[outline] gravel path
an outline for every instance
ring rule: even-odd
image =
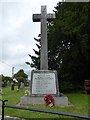
[[[26,120],[24,119],[23,119],[15,117],[6,116],[5,115],[4,120]],[[0,115],[0,120],[2,120],[1,117]]]

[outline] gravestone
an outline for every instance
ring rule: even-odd
[[[21,103],[19,104],[44,104],[44,95],[48,94],[52,94],[54,97],[55,101],[55,105],[60,105],[67,106],[68,104],[68,98],[64,96],[60,97],[59,93],[58,80],[57,75],[57,71],[53,70],[48,70],[48,53],[47,36],[47,21],[51,21],[55,19],[55,14],[47,14],[47,10],[46,6],[41,6],[41,14],[33,14],[33,21],[36,22],[41,22],[41,43],[40,60],[40,70],[33,70],[31,73],[31,83],[30,92],[31,96],[25,96],[21,98]]]

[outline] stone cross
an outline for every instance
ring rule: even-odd
[[[33,22],[41,22],[41,44],[40,59],[40,70],[48,70],[48,52],[47,37],[47,21],[53,21],[51,20],[55,19],[55,14],[47,14],[47,7],[45,6],[41,6],[41,14],[33,14]]]

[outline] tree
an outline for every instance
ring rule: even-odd
[[[89,20],[88,15],[89,17],[89,10],[90,6],[89,3],[58,3],[55,13],[56,15],[56,20],[54,21],[54,25],[49,27],[48,37],[49,41],[49,61],[50,69],[54,69],[54,68],[58,71],[59,77],[62,81],[60,83],[67,81],[65,82],[67,83],[69,79],[69,82],[70,86],[73,88],[79,85],[83,85],[83,80],[88,79],[90,78],[90,75],[87,68],[88,68],[88,60],[89,56],[88,55],[88,51],[90,48],[90,46],[88,46],[88,38],[89,34],[88,30]]]
[[[88,43],[88,41],[90,37],[90,23],[89,25],[90,17],[90,11],[89,13],[90,7],[90,3],[83,3],[71,2],[69,3],[65,2],[61,3],[59,2],[55,8],[54,13],[55,11],[56,17],[56,18],[53,22],[49,22],[48,25],[48,45],[49,43],[48,53],[49,69],[52,70],[57,70],[59,80],[60,88],[63,89],[62,86],[67,87],[68,85],[70,89],[80,89],[83,85],[84,80],[86,79],[90,79],[90,74],[88,68],[90,59],[89,54],[90,47]],[[31,67],[35,67],[36,69],[40,68],[37,66],[39,65],[38,62],[40,57],[38,53],[38,57],[34,56],[30,56],[33,62],[33,64],[31,64]],[[36,51],[34,50],[36,56],[38,51]],[[39,47],[39,51],[40,53],[40,49]],[[39,42],[40,44],[40,41]]]
[[[41,49],[40,45],[41,47],[40,41],[41,37],[40,39],[40,35],[38,35],[39,38],[38,39],[36,38],[33,39],[37,42],[36,45],[38,49],[38,50],[37,52],[34,48],[33,50],[35,54],[35,56],[28,54],[29,56],[32,60],[31,64],[30,62],[24,62],[28,65],[30,65],[30,67],[38,69],[40,69],[40,47]]]
[[[3,74],[1,75],[0,76],[0,84],[2,84],[2,88],[3,87],[7,86],[7,82],[10,81],[11,83],[13,79],[11,77],[7,76],[4,76]]]
[[[18,82],[22,82],[26,83],[27,78],[28,80],[28,76],[25,72],[24,74],[24,70],[22,69],[20,69],[15,75],[14,73],[14,78],[16,78]]]

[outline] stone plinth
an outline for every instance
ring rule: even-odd
[[[44,101],[44,97],[42,96],[36,96],[38,97],[34,96],[23,96],[22,98],[21,96],[20,105],[34,105],[32,104],[40,105],[44,105],[45,104]],[[68,97],[64,96],[59,96],[61,97],[54,97],[55,102],[55,106],[68,106]]]

